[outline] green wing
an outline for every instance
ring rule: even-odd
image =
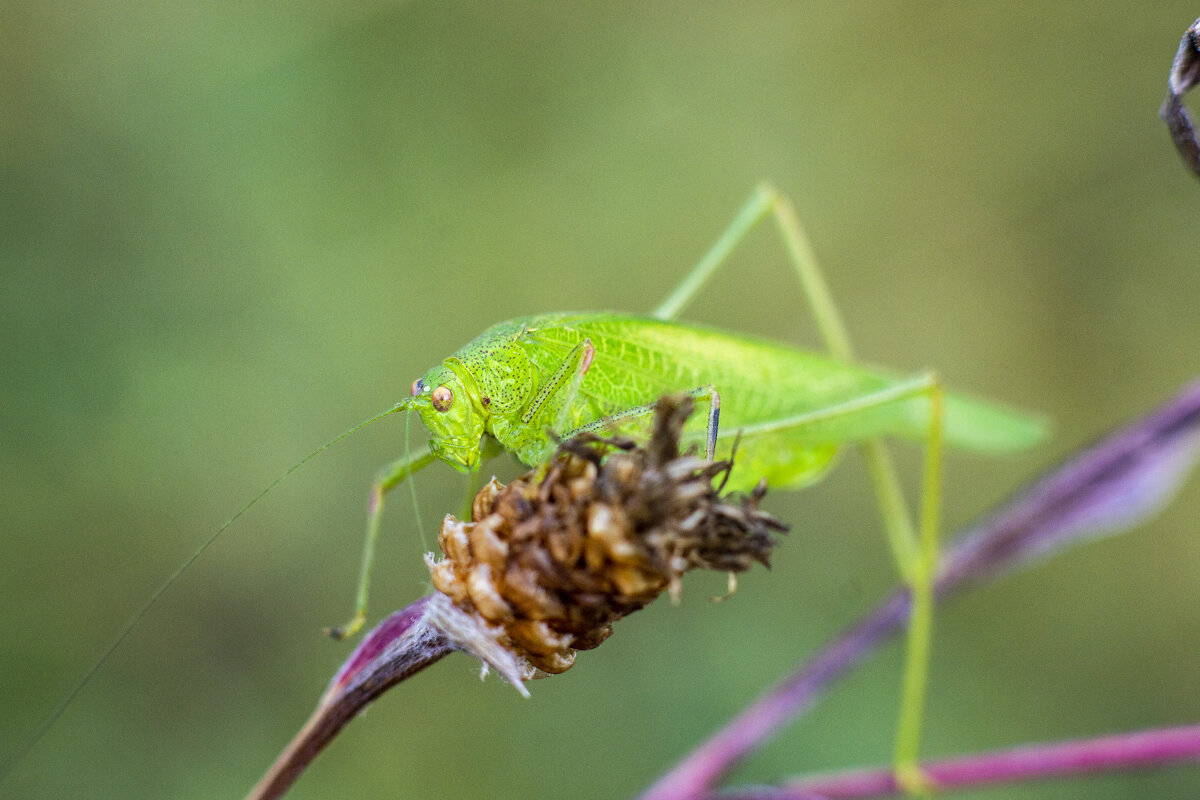
[[[714,385],[722,397],[721,436],[717,455],[726,456],[740,433],[736,487],[745,488],[762,475],[776,486],[796,486],[816,480],[827,470],[840,445],[879,436],[895,436],[922,442],[929,437],[930,403],[927,396],[913,396],[879,405],[863,404],[865,399],[910,383],[914,379],[855,364],[847,364],[783,344],[694,325],[613,314],[560,314],[528,319],[530,357],[543,371],[552,368],[585,335],[593,340],[597,355],[580,391],[594,408],[624,409],[649,403],[663,394]],[[961,394],[946,394],[944,440],[947,446],[987,452],[1014,451],[1029,447],[1044,438],[1047,429],[1041,417]],[[689,425],[689,439],[703,437],[705,411],[702,405]],[[853,408],[852,413],[825,416],[831,408]]]
[[[946,396],[946,443],[986,452],[1002,452],[1026,449],[1040,443],[1048,434],[1048,424],[1044,417],[1028,412],[1011,409],[1001,405],[967,395],[952,393]]]

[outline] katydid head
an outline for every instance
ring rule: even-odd
[[[442,363],[412,384],[413,403],[430,434],[430,450],[442,461],[461,471],[475,471],[481,460],[480,443],[485,431],[487,413],[476,393],[470,393],[467,382],[448,365]]]

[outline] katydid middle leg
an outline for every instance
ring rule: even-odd
[[[897,779],[911,792],[926,792],[930,785],[916,766],[932,637],[933,587],[938,559],[938,521],[941,491],[942,392],[935,379],[926,389],[930,405],[930,419],[919,533],[914,527],[887,445],[879,438],[867,439],[861,444],[878,501],[885,531],[897,568],[912,594],[906,662],[894,757]],[[774,221],[826,346],[833,357],[849,362],[855,358],[850,340],[812,249],[788,199],[767,183],[759,186],[722,235],[670,295],[652,313],[660,319],[675,319],[727,259],[730,254],[757,224],[770,216]]]
[[[564,400],[559,407],[559,412],[552,430],[556,435],[560,435],[566,424],[572,404],[595,355],[595,349],[590,339],[585,338],[574,347],[564,358],[545,385],[541,387],[526,411],[522,415],[521,422],[527,426],[550,404],[565,391]]]
[[[685,396],[708,403],[709,407],[706,430],[706,459],[711,463],[715,458],[715,451],[719,429],[720,407],[720,395],[713,386],[709,385],[682,392]],[[653,414],[657,407],[657,401],[626,409],[582,426],[569,432],[566,438],[585,432],[601,431],[614,425],[618,425],[623,421]]]

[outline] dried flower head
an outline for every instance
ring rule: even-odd
[[[475,498],[470,523],[446,516],[438,536],[444,559],[427,558],[435,588],[451,602],[432,598],[438,624],[457,643],[516,684],[531,677],[560,673],[571,667],[577,651],[594,648],[612,633],[611,623],[651,602],[666,589],[677,598],[682,574],[697,567],[739,573],[757,562],[767,565],[774,538],[771,532],[787,530],[784,524],[757,508],[766,484],[745,497],[721,498],[720,490],[731,461],[710,463],[692,453],[680,455],[680,433],[694,403],[687,397],[661,399],[649,445],[638,448],[631,439],[584,434],[562,443],[548,464],[504,486],[493,479]]]

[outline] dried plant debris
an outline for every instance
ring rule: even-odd
[[[494,480],[476,495],[470,523],[446,516],[438,538],[445,558],[427,557],[435,588],[451,601],[431,600],[434,623],[456,642],[519,687],[528,678],[564,672],[572,665],[577,651],[595,648],[612,633],[612,622],[650,603],[665,590],[677,599],[683,573],[699,568],[741,573],[757,562],[767,566],[775,534],[787,527],[757,507],[766,490],[765,482],[748,496],[722,498],[719,491],[732,461],[710,463],[693,453],[679,454],[680,431],[693,406],[689,397],[661,399],[650,444],[642,448],[627,438],[583,435],[562,443],[549,463],[504,487]]]

